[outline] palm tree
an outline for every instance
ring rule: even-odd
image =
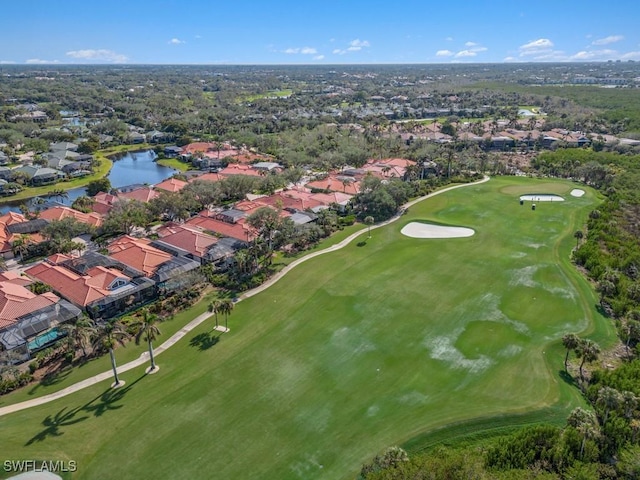
[[[24,255],[28,252],[31,241],[31,237],[27,234],[20,234],[17,239],[12,242],[12,248],[14,255],[19,253],[21,263],[24,259]]]
[[[208,308],[207,308],[209,312],[214,314],[215,320],[215,325],[214,329],[218,327],[218,313],[222,311],[220,310],[221,306],[221,300],[217,299],[209,303]]]
[[[583,232],[581,230],[577,230],[574,234],[574,236],[576,239],[576,249],[579,245],[580,240],[582,240],[584,236]]]
[[[86,317],[80,317],[76,322],[63,324],[58,327],[61,331],[65,332],[70,342],[74,349],[81,348],[83,356],[85,359],[87,355],[86,347],[89,346],[91,341],[97,330],[92,320],[91,320]]]
[[[567,349],[564,363],[565,371],[567,371],[567,367],[569,355],[571,351],[576,349],[580,343],[580,339],[576,334],[570,333],[563,336],[562,341],[563,346]]]
[[[228,318],[232,311],[235,305],[232,300],[228,299],[224,299],[222,300],[221,300],[218,308],[219,312],[223,314],[225,318],[225,329],[228,330]]]
[[[364,218],[364,222],[367,226],[368,224],[368,237],[370,240],[371,236],[371,224],[372,226],[375,220],[372,216],[367,216]]]
[[[600,433],[598,422],[594,412],[577,407],[570,414],[567,420],[568,425],[575,428],[580,434],[582,438],[580,453],[580,458],[582,459],[586,442],[589,439],[594,439],[598,437]]]
[[[583,365],[587,362],[592,362],[597,360],[600,352],[600,348],[596,343],[591,340],[587,339],[581,339],[579,344],[576,348],[576,354],[583,359],[579,367],[581,379],[584,380],[583,369]]]
[[[103,348],[108,349],[115,381],[113,386],[117,387],[121,385],[118,375],[114,351],[118,344],[123,346],[125,345],[125,341],[129,336],[125,329],[123,324],[117,321],[108,322],[99,327],[97,336],[94,342],[94,348]]]
[[[161,332],[157,324],[159,320],[157,315],[150,313],[148,309],[146,308],[141,310],[142,315],[142,319],[134,325],[135,331],[135,341],[138,346],[143,338],[147,342],[150,359],[150,367],[149,372],[154,372],[157,367],[155,363],[154,354],[152,343]]]
[[[603,387],[598,391],[596,403],[604,407],[604,415],[602,425],[604,426],[607,422],[610,411],[617,409],[620,404],[622,400],[622,396],[616,389],[609,387]]]

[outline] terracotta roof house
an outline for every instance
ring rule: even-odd
[[[349,202],[353,197],[353,195],[346,194],[342,192],[330,192],[328,193],[322,193],[312,194],[312,199],[320,203],[323,206],[320,209],[328,207],[333,204],[337,205],[343,208],[346,207]],[[318,212],[318,207],[314,207],[311,211]]]
[[[183,257],[177,257],[165,251],[156,248],[151,245],[151,240],[136,238],[125,235],[115,240],[108,246],[109,256],[131,267],[141,271],[148,277],[154,280],[159,288],[166,290],[177,282],[170,282],[185,273],[196,269],[200,266],[200,262]]]
[[[154,188],[157,190],[162,190],[174,193],[178,192],[184,188],[188,183],[188,182],[174,178],[169,178],[155,185]]]
[[[42,211],[40,214],[40,218],[51,221],[54,220],[61,220],[65,218],[72,217],[76,219],[79,222],[98,227],[102,224],[102,216],[99,214],[94,212],[90,213],[84,213],[65,206],[57,206]]]
[[[94,252],[87,252],[83,257],[71,258],[61,254],[26,269],[24,273],[48,285],[59,294],[77,306],[85,309],[91,318],[109,318],[123,313],[154,298],[156,294],[154,282],[143,275],[143,273],[129,267],[116,260]]]
[[[257,202],[276,208],[294,209],[302,211],[305,210],[310,210],[323,204],[313,198],[313,193],[295,190],[287,190],[257,199]]]
[[[7,270],[9,271],[0,272],[0,282],[6,282],[25,287],[33,283],[33,281],[27,277],[20,274],[12,270]]]
[[[93,197],[94,202],[91,208],[94,212],[99,214],[104,215],[108,214],[113,207],[116,202],[120,200],[118,196],[108,193],[100,192]]]
[[[248,225],[243,222],[236,223],[232,223],[206,216],[200,215],[191,218],[184,224],[191,226],[196,227],[208,232],[212,232],[219,236],[232,238],[244,242],[249,242],[255,239],[255,231]]]
[[[218,173],[213,172],[211,173],[205,173],[205,174],[194,177],[190,180],[190,182],[201,181],[216,182],[221,180],[225,178]]]
[[[0,217],[0,254],[4,255],[6,259],[12,256],[11,250],[12,246],[13,234],[7,230],[7,226],[22,223],[27,221],[24,215],[10,211]]]
[[[219,239],[202,231],[202,229],[185,224],[186,225],[177,225],[173,228],[173,232],[163,236],[158,240],[151,243],[151,245],[162,250],[171,251],[173,250],[167,250],[167,245],[178,249],[177,252],[187,252],[183,255],[200,262],[202,264],[206,263],[206,254],[210,247],[216,244]]]
[[[15,281],[16,279],[8,280],[0,280],[0,350],[11,350],[22,356],[23,360],[29,359],[30,354],[43,348],[59,338],[59,333],[53,327],[63,322],[74,321],[80,316],[81,310],[50,292],[35,294]]]
[[[119,193],[117,198],[124,199],[137,200],[142,202],[147,203],[154,198],[159,197],[159,192],[158,192],[147,186],[141,186],[141,187],[128,191]]]
[[[220,175],[224,177],[234,175],[260,176],[262,176],[262,173],[248,165],[236,164],[231,164],[219,172]]]
[[[316,190],[341,192],[353,195],[358,194],[360,183],[357,181],[350,181],[346,178],[342,179],[330,174],[326,179],[313,181],[306,184],[307,187]]]

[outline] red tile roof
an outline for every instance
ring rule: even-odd
[[[40,218],[48,220],[61,220],[68,217],[73,217],[79,222],[95,226],[100,226],[102,223],[102,216],[94,212],[87,214],[65,206],[55,206],[40,212]]]
[[[56,295],[50,292],[39,295],[34,294],[23,286],[7,281],[2,281],[0,284],[0,330],[15,323],[17,318],[35,311],[57,303],[60,299]]]
[[[161,241],[187,251],[197,257],[202,257],[212,245],[218,242],[217,238],[203,232],[198,228],[190,228],[187,224],[172,227],[173,232],[161,237]]]
[[[125,235],[112,242],[108,247],[109,255],[123,263],[137,270],[144,272],[146,276],[150,277],[155,273],[159,266],[172,258],[171,254],[164,252],[149,245],[150,240],[144,239],[140,239]]]
[[[33,281],[27,277],[20,274],[15,271],[9,270],[10,271],[0,272],[0,282],[6,282],[22,286],[24,287],[33,283]]]
[[[95,267],[89,270],[86,275],[82,276],[60,265],[53,265],[47,262],[41,262],[26,270],[26,274],[47,284],[66,298],[77,305],[84,307],[93,302],[108,296],[112,293],[108,288],[117,277],[128,281],[132,280],[120,271],[100,266]]]
[[[299,210],[304,210],[311,209],[324,204],[312,198],[313,197],[311,193],[294,190],[288,190],[257,199],[257,202],[274,207],[289,208],[293,208]]]
[[[219,172],[220,175],[224,177],[227,176],[236,175],[261,176],[261,173],[256,170],[249,165],[235,164],[231,164]]]
[[[344,183],[339,179],[334,176],[330,176],[323,180],[319,180],[307,183],[306,186],[310,188],[332,191],[337,191],[349,194],[354,195],[358,193],[360,184],[356,181]]]
[[[3,253],[11,251],[12,243],[14,237],[6,228],[7,226],[12,225],[18,223],[22,223],[28,220],[21,214],[13,212],[8,212],[7,214],[0,216],[0,253]]]
[[[199,181],[204,181],[215,182],[225,179],[220,174],[216,173],[205,173],[205,174],[194,177],[190,179],[190,182]]]
[[[155,198],[159,196],[159,192],[155,191],[150,187],[143,187],[124,193],[119,193],[118,197],[121,199],[125,199],[136,200],[146,203]]]
[[[196,216],[187,221],[186,225],[199,228],[206,231],[214,232],[222,236],[233,238],[243,241],[252,241],[255,237],[255,232],[250,226],[243,222],[233,223],[229,223],[209,217],[203,216]]]
[[[162,190],[174,193],[178,192],[184,188],[188,183],[188,182],[181,180],[173,178],[169,178],[160,183],[156,184],[154,188],[157,190]]]

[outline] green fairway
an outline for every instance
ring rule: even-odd
[[[575,231],[598,202],[593,190],[578,199],[568,194],[576,186],[570,182],[507,177],[447,192],[413,206],[397,222],[362,235],[346,248],[308,260],[264,292],[237,304],[229,320],[231,331],[214,344],[203,342],[213,323],[202,325],[157,359],[161,371],[145,377],[143,367],[123,374],[126,386],[113,392],[105,382],[49,404],[0,417],[0,449],[3,459],[76,460],[79,478],[353,479],[361,464],[389,445],[409,445],[414,449],[479,429],[547,420],[556,422],[582,401],[578,391],[560,379],[564,356],[559,341],[565,332],[583,332],[604,345],[614,336],[613,327],[596,312],[597,297],[569,261]],[[467,238],[427,240],[404,237],[399,230],[411,220],[474,228],[476,234]],[[555,193],[563,196],[566,202],[539,202],[535,211],[517,200],[522,193]]]

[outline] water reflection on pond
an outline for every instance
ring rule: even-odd
[[[110,181],[113,188],[118,188],[134,184],[147,184],[154,185],[173,175],[176,172],[172,168],[161,166],[154,161],[157,156],[153,150],[145,150],[136,152],[129,152],[117,157],[112,157],[113,165],[107,177]],[[71,205],[75,199],[85,194],[86,190],[84,186],[66,191],[69,197],[65,198],[52,198],[47,200],[56,204]],[[0,215],[10,211],[14,211],[19,212],[19,205],[26,202],[25,200],[14,202],[2,202],[0,208]],[[51,185],[51,191],[61,187],[57,185]],[[30,206],[34,204],[32,199],[27,201]]]

